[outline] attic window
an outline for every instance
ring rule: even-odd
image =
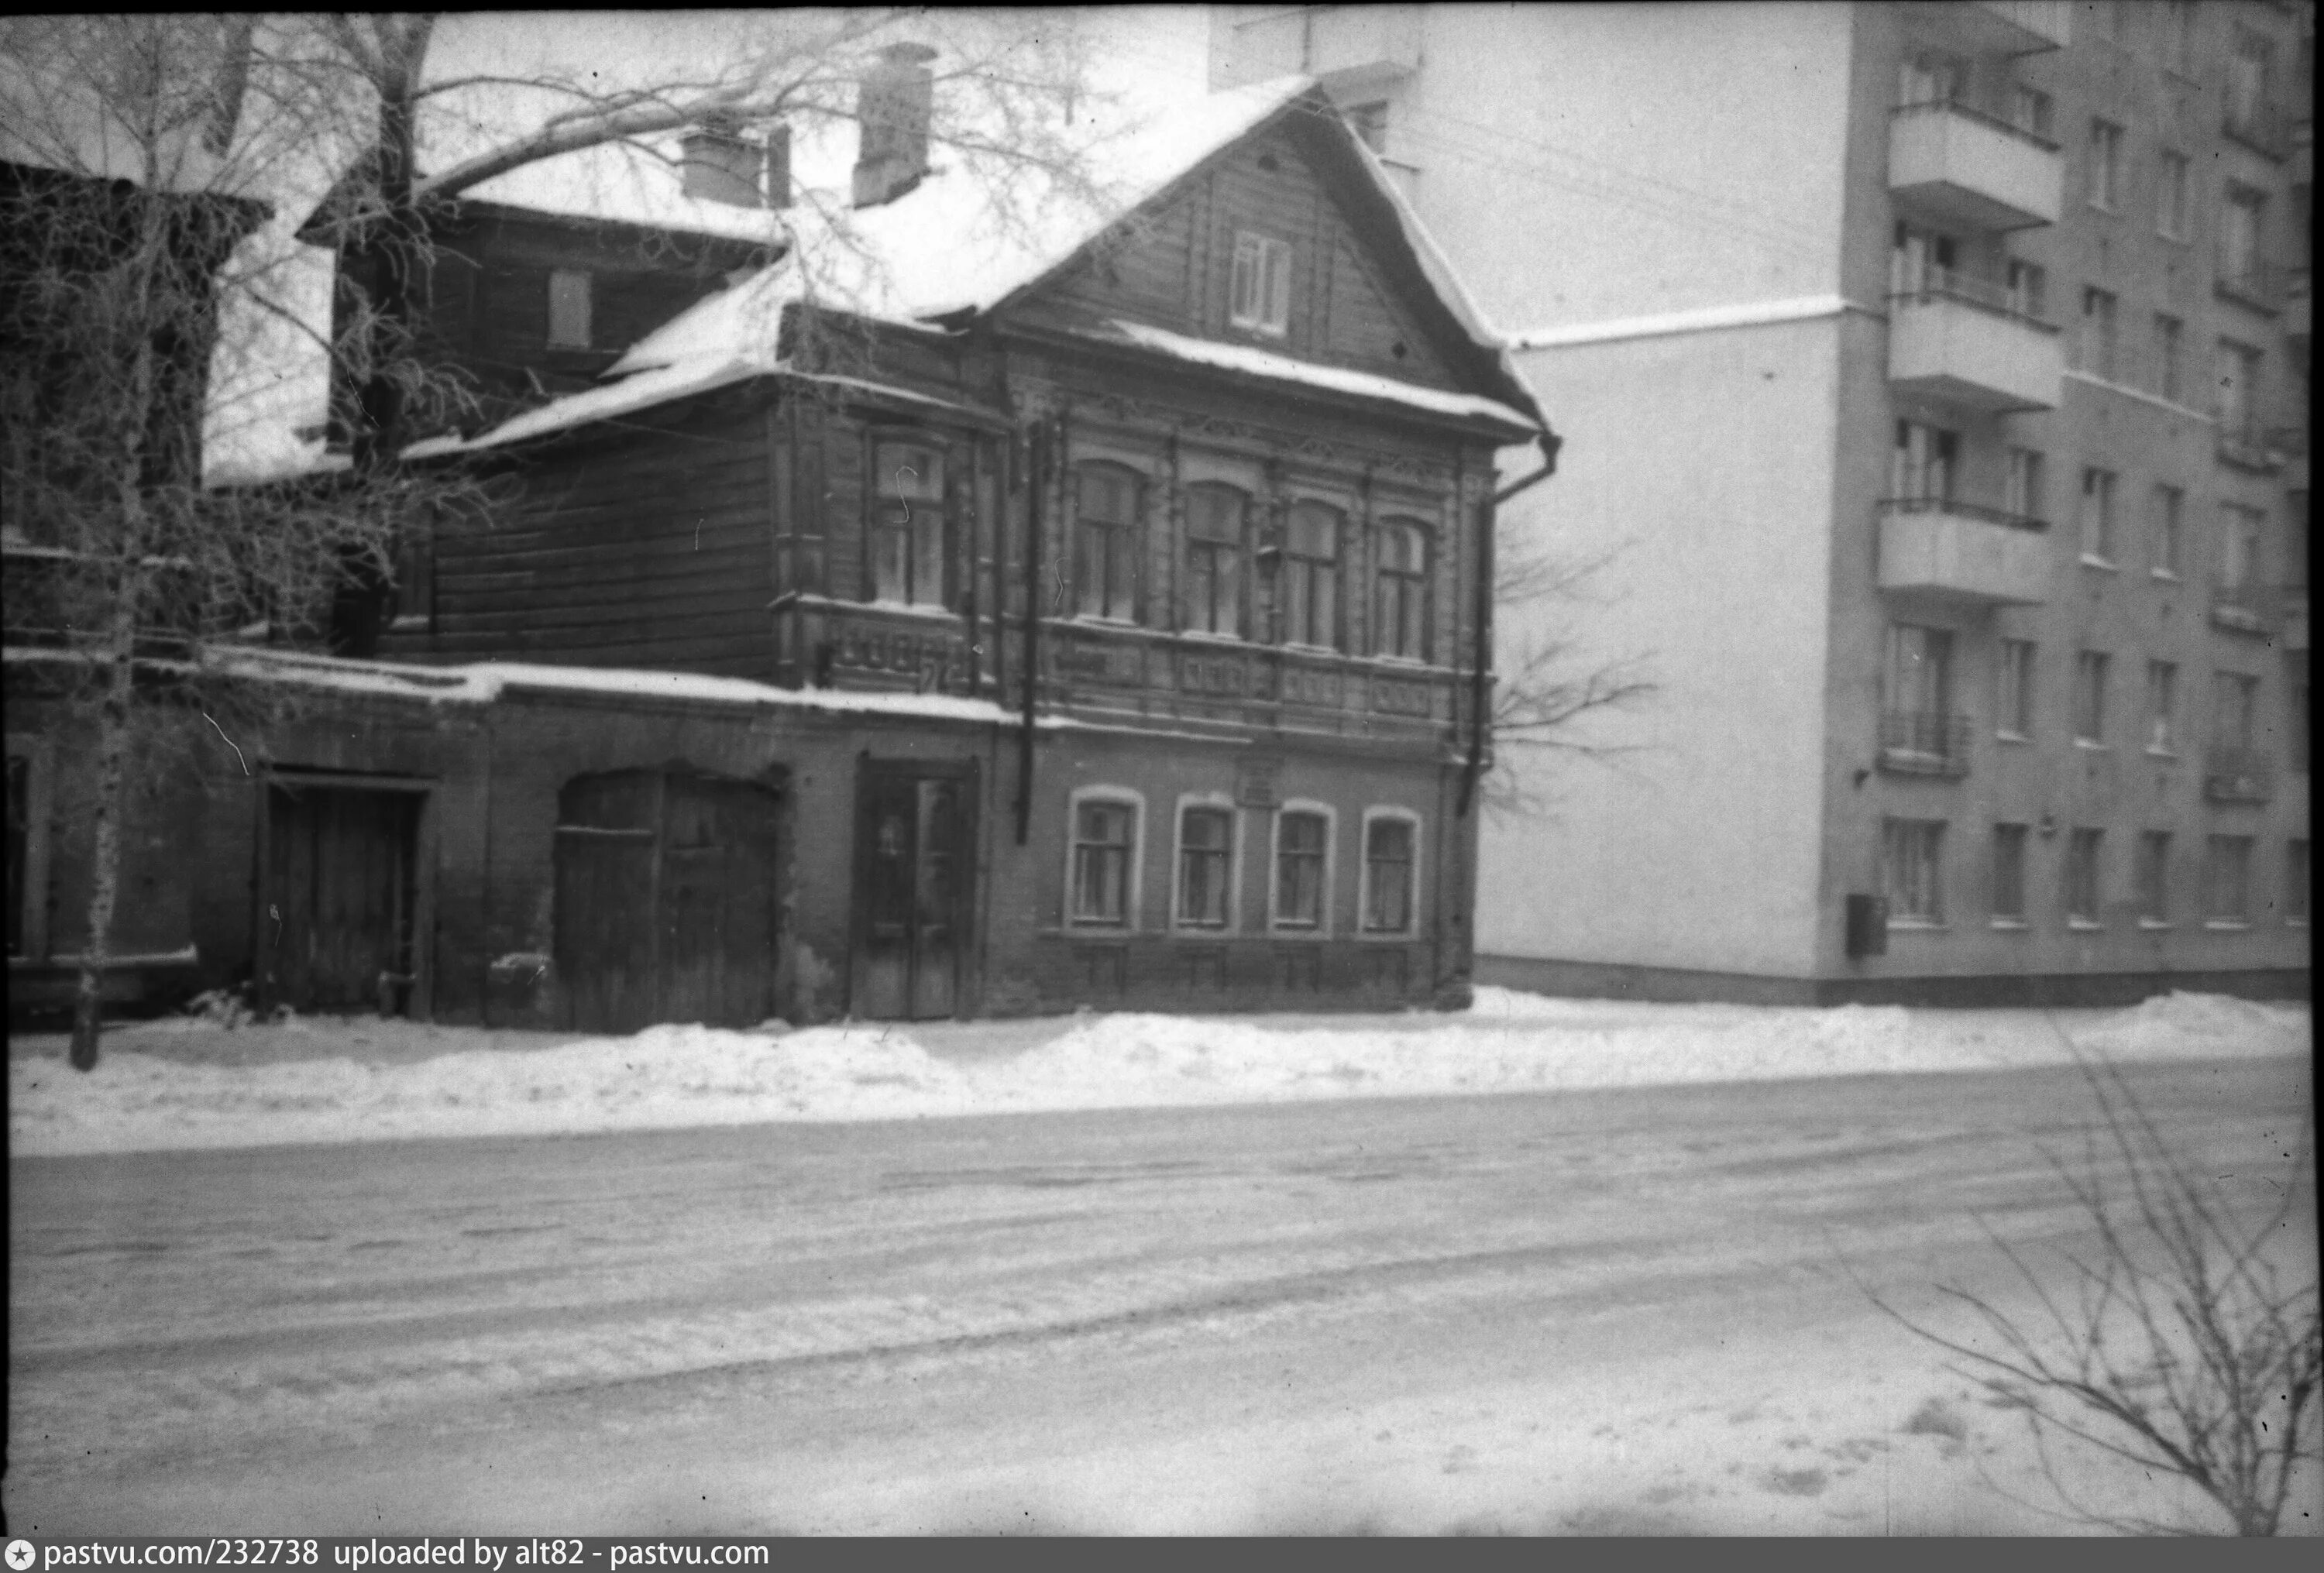
[[[584,270],[556,269],[549,274],[549,344],[551,348],[586,349],[592,347],[592,275]]]
[[[1231,291],[1231,322],[1236,327],[1279,337],[1286,332],[1291,253],[1286,242],[1246,232],[1237,233]]]

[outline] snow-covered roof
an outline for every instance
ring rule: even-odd
[[[1498,419],[1526,431],[1534,428],[1536,422],[1509,405],[1482,396],[1429,389],[1384,376],[1304,361],[1247,345],[1192,337],[1130,320],[1116,318],[1107,325],[1130,343],[1196,363],[1360,397],[1382,400],[1446,415]]]

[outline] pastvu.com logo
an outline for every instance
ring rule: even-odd
[[[36,1550],[28,1541],[19,1538],[9,1541],[5,1551],[5,1565],[15,1573],[23,1573],[33,1566],[37,1557]]]

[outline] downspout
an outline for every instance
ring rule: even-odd
[[[1016,804],[1016,843],[1023,847],[1028,841],[1034,763],[1038,658],[1038,589],[1041,578],[1050,437],[1048,420],[1045,416],[1032,424],[1028,438],[1026,575],[1022,656],[1023,693],[1018,795]]]
[[[1456,817],[1466,818],[1481,773],[1489,726],[1492,655],[1496,511],[1499,505],[1554,474],[1561,439],[1545,426],[1536,437],[1545,460],[1540,468],[1491,494],[1480,507],[1475,626],[1477,645],[1472,673],[1471,737],[1456,809]]]

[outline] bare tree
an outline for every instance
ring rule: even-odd
[[[1572,552],[1508,539],[1501,543],[1495,566],[1496,619],[1508,627],[1511,610],[1531,609],[1536,624],[1545,620],[1563,625],[1549,631],[1532,631],[1501,644],[1492,713],[1496,761],[1485,782],[1485,802],[1499,813],[1529,814],[1545,810],[1546,796],[1515,762],[1517,756],[1549,750],[1564,757],[1608,762],[1637,750],[1635,745],[1610,741],[1592,729],[1591,722],[1615,713],[1632,711],[1659,692],[1650,657],[1637,653],[1609,657],[1591,649],[1569,630],[1583,609],[1610,604],[1600,576],[1626,548],[1619,545],[1591,552]]]
[[[1977,1332],[1948,1333],[1903,1315],[1868,1290],[1874,1304],[1902,1326],[1964,1363],[1963,1373],[2007,1407],[2023,1411],[2041,1444],[2045,1475],[2073,1518],[2130,1532],[2181,1532],[2182,1526],[2096,1512],[2077,1501],[2051,1460],[2047,1442],[2068,1438],[2152,1473],[2181,1477],[2209,1497],[2238,1535],[2275,1535],[2295,1489],[2314,1489],[2324,1348],[2316,1279],[2284,1275],[2273,1254],[2312,1240],[2312,1215],[2298,1240],[2292,1237],[2303,1193],[2313,1207],[2311,1145],[2306,1130],[2279,1174],[2266,1177],[2275,1198],[2254,1213],[2169,1141],[2112,1064],[2086,1061],[2082,1069],[2099,1105],[2105,1133],[2075,1167],[2050,1159],[2096,1237],[2093,1251],[2060,1253],[2070,1278],[2055,1289],[2024,1254],[1988,1228],[1987,1235],[2029,1292],[2036,1311],[2022,1315],[1969,1290],[1941,1284],[1940,1293],[1969,1313]]]

